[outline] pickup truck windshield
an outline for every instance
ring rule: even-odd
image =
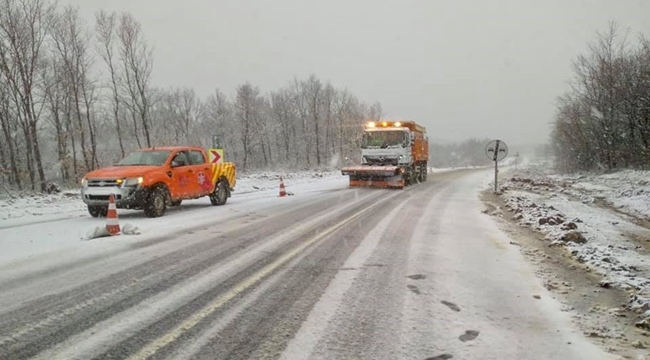
[[[361,145],[362,149],[383,148],[395,148],[408,146],[408,134],[404,131],[396,130],[394,131],[368,131],[364,133]]]
[[[121,160],[115,165],[121,166],[144,165],[158,166],[163,165],[169,156],[171,151],[137,151],[131,153]]]

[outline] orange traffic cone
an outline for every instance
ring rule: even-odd
[[[283,197],[287,195],[284,184],[281,176],[280,178],[280,186],[279,197]]]
[[[106,226],[106,230],[112,235],[116,235],[120,233],[120,229],[115,202],[114,195],[110,193],[109,198],[109,202],[107,214]]]

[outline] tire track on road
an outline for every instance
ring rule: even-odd
[[[345,224],[352,221],[362,213],[370,211],[376,203],[375,199],[368,198],[326,221],[321,222],[308,231],[297,233],[280,249],[252,267],[240,272],[227,282],[203,294],[192,302],[180,308],[172,314],[151,325],[126,341],[101,355],[99,359],[113,357],[117,352],[121,357],[130,354],[129,359],[142,359],[173,347],[177,340],[192,336],[187,334],[198,330],[213,321],[216,317],[221,316],[232,300],[236,299],[240,300],[249,294],[265,279],[272,275],[287,263],[318,242]],[[156,338],[153,342],[141,349],[141,339]],[[137,354],[130,353],[138,349]],[[184,319],[179,325],[179,319]]]
[[[228,258],[235,258],[239,254],[247,251],[266,238],[286,230],[296,224],[295,219],[301,219],[313,214],[325,213],[340,201],[340,197],[335,197],[279,214],[285,218],[278,220],[277,216],[256,221],[220,235],[218,239],[209,238],[153,260],[128,268],[86,285],[65,292],[35,300],[11,312],[0,315],[0,357],[17,358],[30,357],[82,331],[182,282],[211,267],[217,266]],[[347,206],[363,207],[371,196],[366,196],[348,203]],[[270,260],[274,256],[267,255],[266,259]]]
[[[304,359],[360,358],[387,359],[400,358],[396,341],[400,338],[400,324],[403,304],[407,296],[419,296],[410,293],[406,279],[407,275],[406,271],[412,239],[416,226],[423,214],[422,209],[434,196],[444,189],[444,182],[438,180],[417,185],[409,196],[408,203],[395,216],[380,236],[377,246],[364,263],[378,265],[359,272],[352,282],[337,310],[322,332],[322,338],[317,341],[311,354],[305,355]]]

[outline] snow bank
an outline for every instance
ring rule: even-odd
[[[0,200],[0,229],[9,225],[16,225],[34,222],[50,221],[66,217],[77,216],[87,214],[85,204],[81,201],[79,189],[75,189],[53,194],[31,194],[20,198]]]
[[[576,175],[570,176],[550,175],[540,169],[530,168],[518,171],[516,175],[501,182],[507,209],[521,226],[528,227],[544,235],[550,246],[564,246],[571,256],[602,275],[601,287],[614,287],[631,292],[630,307],[645,317],[638,325],[650,330],[650,255],[638,241],[650,241],[650,229],[637,224],[639,218],[650,218],[650,183],[650,172],[631,171],[602,175]]]
[[[650,219],[650,171],[629,170],[613,173],[600,175],[588,174],[583,174],[571,176],[554,175],[550,176],[551,179],[565,182],[570,184],[572,190],[597,200],[603,201],[604,203],[633,216],[645,219]]]

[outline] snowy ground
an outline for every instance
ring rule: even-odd
[[[0,257],[0,303],[6,304],[0,311],[0,358],[20,358],[35,355],[49,359],[92,358],[105,352],[111,356],[156,354],[156,358],[216,358],[214,350],[229,347],[248,358],[270,358],[283,352],[286,358],[431,359],[616,359],[584,337],[516,248],[508,245],[512,240],[484,215],[478,193],[489,186],[490,170],[433,173],[427,182],[402,190],[348,189],[348,179],[338,172],[285,175],[283,179],[290,197],[278,198],[278,174],[261,174],[240,178],[237,192],[224,207],[212,207],[207,199],[188,201],[159,219],[148,219],[139,211],[119,211],[120,223],[138,228],[139,235],[84,240],[88,232],[106,221],[89,217],[74,194],[22,199],[7,205],[0,231],[3,251]]]
[[[531,163],[516,171],[510,170],[501,182],[500,188],[503,192],[507,214],[498,209],[495,214],[501,216],[510,216],[522,226],[543,234],[551,246],[565,247],[570,256],[602,276],[601,287],[622,289],[630,294],[628,307],[639,315],[636,325],[641,329],[650,330],[650,171],[627,171],[598,175],[594,174],[562,175],[553,174],[548,168]]]
[[[628,171],[602,175],[589,174],[566,176],[553,175],[544,166],[519,164],[517,169],[504,167],[500,184],[506,204],[506,210],[498,210],[493,214],[515,219],[520,225],[544,234],[549,245],[564,248],[576,259],[602,275],[601,288],[615,288],[630,292],[629,308],[638,314],[637,327],[650,332],[650,229],[650,172]],[[108,238],[90,239],[96,229],[104,226],[105,219],[94,219],[89,216],[76,188],[51,195],[31,195],[18,198],[0,200],[0,281],[35,265],[35,258],[43,268],[75,258],[84,258],[112,251],[131,243],[206,227],[218,216],[222,219],[258,208],[271,209],[277,205],[280,175],[291,198],[298,198],[308,193],[312,196],[347,187],[347,177],[341,176],[340,171],[298,173],[261,173],[238,178],[236,190],[226,206],[210,211],[204,211],[212,207],[207,198],[183,202],[183,206],[168,209],[168,213],[162,218],[148,219],[139,211],[118,210],[122,231],[131,234]],[[487,180],[484,188],[477,191],[489,188]],[[449,169],[432,169],[435,172]]]

